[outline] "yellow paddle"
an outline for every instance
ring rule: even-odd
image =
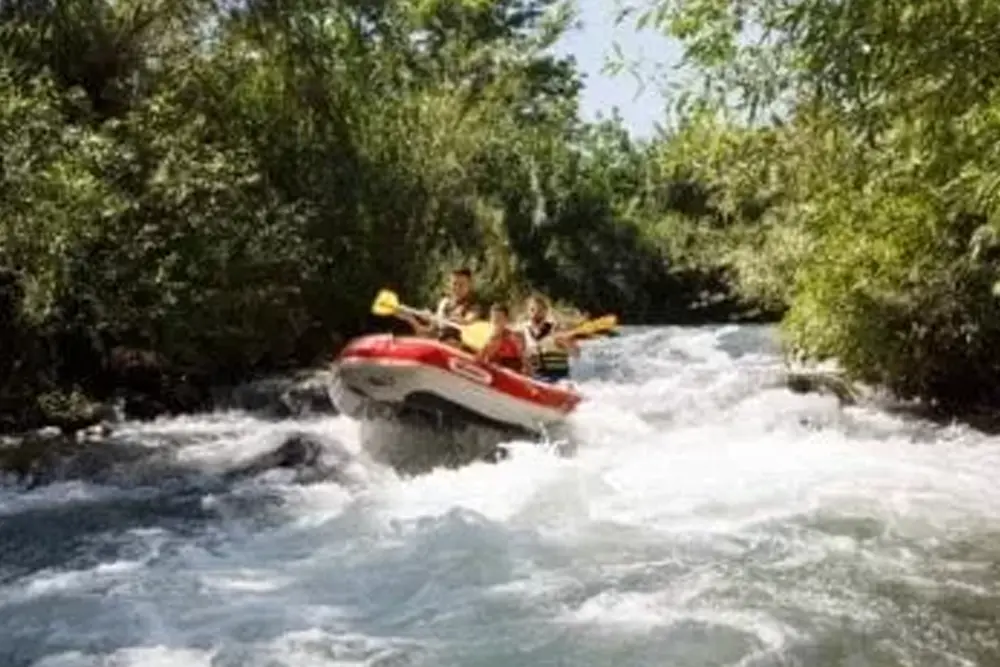
[[[383,289],[379,291],[372,305],[371,312],[376,315],[386,317],[393,316],[401,312],[409,312],[413,310],[401,304],[397,294],[390,290]]]
[[[601,317],[586,321],[574,327],[563,334],[565,336],[574,338],[591,336],[601,334],[606,334],[611,335],[617,326],[618,322],[616,315],[608,315]]]
[[[394,316],[400,313],[408,313],[415,316],[435,321],[439,324],[457,329],[460,333],[463,344],[477,351],[482,349],[488,341],[493,330],[489,322],[480,320],[467,324],[462,324],[442,318],[428,311],[415,309],[401,303],[396,293],[390,290],[381,290],[376,297],[372,305],[372,313],[378,316]]]

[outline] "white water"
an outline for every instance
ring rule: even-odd
[[[515,443],[511,460],[401,480],[386,470],[355,464],[350,489],[331,483],[300,485],[278,471],[229,486],[170,481],[157,488],[114,488],[67,482],[32,491],[0,490],[0,665],[273,666],[624,665],[914,665],[1000,665],[1000,448],[997,441],[958,427],[942,429],[865,409],[841,409],[832,398],[796,395],[768,385],[781,369],[762,328],[730,328],[651,330],[590,346],[578,370],[588,400],[574,421],[580,445],[577,457],[565,460],[529,443]],[[134,436],[147,443],[186,442],[179,454],[190,467],[210,472],[273,447],[288,431],[306,431],[357,448],[357,425],[341,418],[273,424],[232,413],[133,426]]]

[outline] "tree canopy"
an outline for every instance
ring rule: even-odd
[[[617,118],[588,124],[578,118],[578,95],[584,81],[572,58],[555,56],[552,46],[573,18],[569,7],[555,0],[387,0],[372,2],[154,0],[0,1],[0,190],[0,343],[18,352],[3,359],[0,413],[33,415],[39,395],[74,393],[103,397],[123,383],[119,360],[151,359],[173,379],[145,377],[143,386],[182,382],[202,386],[313,361],[334,350],[336,340],[368,329],[368,300],[385,284],[416,302],[432,298],[442,275],[459,262],[472,265],[487,296],[513,300],[533,287],[590,312],[613,311],[633,322],[723,317],[748,309],[726,286],[726,264],[698,243],[722,217],[708,203],[708,192],[670,184],[683,174],[666,159],[662,143],[634,141]],[[196,399],[167,400],[181,409]]]
[[[731,251],[742,290],[789,306],[783,329],[794,351],[815,358],[836,358],[853,376],[885,386],[903,397],[924,399],[949,411],[1000,404],[1000,339],[998,223],[1000,65],[990,55],[998,44],[999,4],[974,0],[943,0],[939,2],[852,0],[652,0],[638,7],[637,20],[681,41],[687,64],[699,72],[699,88],[682,132],[695,139],[687,163],[723,199],[753,199],[767,203],[759,235]]]
[[[515,300],[533,288],[588,312],[615,311],[627,322],[689,322],[780,313],[789,352],[811,358],[836,358],[852,376],[956,412],[973,405],[1000,405],[1000,151],[1000,66],[991,58],[1000,6],[983,1],[645,0],[627,16],[678,39],[697,80],[679,99],[670,128],[643,142],[631,136],[618,116],[582,122],[578,97],[586,81],[574,61],[551,48],[574,20],[571,6],[557,0],[384,0],[380,2],[89,0],[73,2],[0,1],[0,344],[17,352],[1,360],[0,410],[12,425],[41,420],[53,397],[109,396],[124,382],[120,367],[142,358],[160,372],[126,381],[163,394],[163,386],[198,388],[164,398],[165,408],[189,408],[205,396],[205,386],[317,360],[335,349],[337,341],[369,329],[368,300],[382,286],[394,287],[414,303],[433,299],[444,274],[459,262],[473,267],[486,297]]]

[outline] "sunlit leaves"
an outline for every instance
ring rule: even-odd
[[[0,268],[19,288],[5,292],[27,329],[14,333],[54,352],[41,362],[57,376],[73,365],[53,340],[77,342],[94,357],[68,382],[85,381],[115,345],[151,350],[172,370],[229,379],[257,369],[307,362],[329,353],[331,334],[351,335],[367,328],[369,298],[379,286],[393,285],[415,303],[436,298],[440,277],[458,261],[482,269],[484,295],[511,300],[532,286],[591,310],[614,310],[624,317],[672,318],[719,284],[715,255],[693,241],[703,218],[716,239],[739,213],[764,165],[729,171],[720,155],[745,157],[757,149],[753,135],[732,136],[708,127],[682,136],[675,156],[632,141],[619,118],[590,125],[576,119],[581,78],[572,59],[554,56],[549,48],[573,18],[568,3],[557,0],[302,0],[229,3],[84,0],[78,3],[3,3],[0,96]],[[685,168],[729,189],[680,195],[669,187]],[[704,138],[712,155],[698,153]]]
[[[10,70],[0,69],[0,88],[5,86],[9,93],[0,99],[0,145],[4,146],[0,179],[0,262],[23,272],[25,279],[26,313],[36,321],[46,316],[54,302],[68,262],[67,254],[77,245],[95,237],[105,222],[121,212],[127,205],[103,178],[103,171],[116,157],[116,147],[103,136],[62,124],[57,93],[46,79],[33,79],[21,93],[13,84]]]
[[[1000,3],[959,0],[882,2],[874,0],[652,0],[640,4],[640,20],[679,40],[705,87],[690,91],[710,113],[692,114],[662,151],[662,163],[709,186],[715,204],[741,218],[738,203],[753,198],[767,202],[760,232],[732,251],[732,265],[746,292],[786,301],[791,306],[784,328],[791,346],[814,357],[835,357],[855,376],[885,385],[899,393],[955,406],[964,402],[1000,403],[1000,313],[995,295],[1000,269],[997,239],[1000,228],[1000,123],[1000,63],[996,57]],[[770,110],[772,121],[747,126],[716,110],[736,105],[743,111]]]

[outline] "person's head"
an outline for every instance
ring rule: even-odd
[[[508,324],[510,316],[508,308],[504,303],[493,303],[490,309],[490,320],[494,327],[503,327]]]
[[[549,312],[549,304],[543,295],[537,293],[530,296],[527,303],[527,308],[529,317],[532,322],[539,323],[545,320]]]
[[[472,275],[471,270],[465,267],[461,267],[451,272],[449,287],[452,297],[459,300],[463,300],[470,296],[472,292]]]

